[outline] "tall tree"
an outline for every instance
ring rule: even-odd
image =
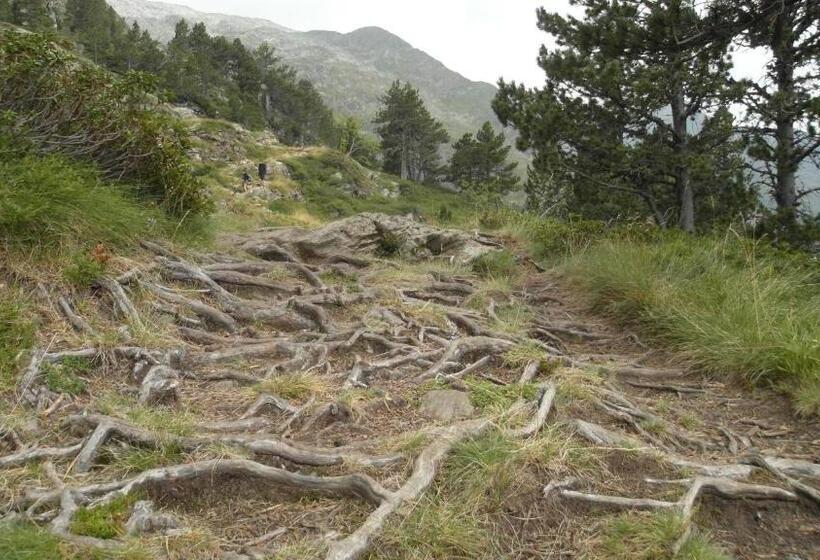
[[[766,48],[771,58],[765,69],[765,76],[759,81],[745,81],[748,88],[744,101],[752,127],[750,153],[758,162],[756,170],[762,174],[771,189],[782,219],[788,224],[794,224],[798,220],[801,200],[812,190],[820,190],[820,184],[801,192],[797,183],[797,173],[800,165],[811,163],[820,168],[820,23],[820,3],[815,0],[735,0],[716,4],[718,13],[729,14],[729,19],[738,22],[741,35],[748,46]]]
[[[347,117],[338,125],[339,139],[337,147],[339,150],[363,165],[372,168],[378,166],[378,153],[379,147],[377,142],[363,131],[361,123],[353,117]]]
[[[519,179],[514,173],[517,164],[506,161],[512,147],[507,145],[503,133],[496,134],[489,120],[474,134],[466,134],[453,145],[454,150],[449,162],[447,179],[465,188],[481,186],[499,192],[506,192],[515,187]]]
[[[373,122],[378,125],[377,132],[381,139],[385,170],[401,176],[401,178],[422,182],[439,171],[440,165],[439,146],[449,141],[449,136],[441,123],[435,120],[424,105],[418,91],[411,84],[395,81],[381,100],[382,106]]]
[[[41,31],[54,29],[57,15],[53,6],[46,0],[10,0],[8,8],[11,23],[36,31]]]
[[[696,221],[696,194],[692,179],[694,167],[702,168],[709,155],[697,149],[703,128],[700,122],[723,110],[734,92],[727,86],[730,64],[725,54],[726,42],[713,42],[696,49],[677,40],[709,24],[691,0],[578,0],[585,9],[584,19],[552,14],[541,8],[538,13],[539,28],[555,37],[560,48],[551,51],[543,47],[538,61],[547,74],[547,85],[543,90],[529,91],[517,85],[503,82],[493,106],[502,122],[519,128],[521,147],[535,149],[537,165],[547,165],[562,182],[580,181],[587,189],[609,190],[608,199],[617,201],[630,192],[645,203],[659,223],[666,224],[667,207],[671,207],[681,229],[694,232]],[[727,141],[732,131],[726,130]]]

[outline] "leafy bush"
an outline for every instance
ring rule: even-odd
[[[515,256],[509,251],[505,249],[500,251],[492,251],[481,255],[475,258],[472,263],[473,271],[483,277],[507,277],[513,275],[518,269]]]
[[[18,145],[49,153],[59,153],[96,162],[106,179],[127,180],[140,185],[142,194],[156,199],[172,214],[180,216],[210,211],[211,203],[204,188],[195,179],[186,153],[187,139],[183,130],[170,115],[164,113],[158,104],[155,78],[143,73],[131,72],[118,76],[83,60],[58,46],[45,35],[5,31],[0,38],[0,110]]]

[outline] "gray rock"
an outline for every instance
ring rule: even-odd
[[[272,190],[263,186],[257,186],[250,189],[245,195],[250,198],[261,200],[265,202],[271,202],[279,200],[283,198],[283,196],[280,192]]]
[[[133,507],[131,515],[125,526],[126,531],[129,536],[135,536],[150,533],[160,533],[179,528],[179,521],[174,517],[168,514],[154,512],[153,502],[147,501],[139,501]]]
[[[235,389],[240,385],[236,381],[232,380],[225,380],[213,384],[213,388],[219,390],[231,390]]]
[[[44,435],[45,432],[36,418],[29,418],[21,424],[18,428],[19,435],[27,440],[39,438]]]
[[[278,251],[283,248],[294,254],[321,258],[333,255],[343,248],[352,253],[377,253],[382,247],[383,240],[388,236],[401,242],[400,253],[420,256],[439,255],[453,256],[460,262],[468,262],[477,256],[498,249],[491,243],[484,242],[475,236],[463,231],[446,229],[431,226],[410,216],[401,216],[372,213],[363,213],[327,225],[318,229],[284,228],[263,231],[248,235],[234,236],[232,241],[247,251],[262,258],[267,258],[272,248]]]
[[[269,165],[269,172],[272,177],[280,177],[288,179],[292,178],[291,177],[291,172],[287,165],[281,162],[277,161]]]
[[[443,421],[451,421],[469,417],[473,415],[474,411],[474,407],[470,403],[469,396],[465,393],[453,390],[436,390],[428,392],[423,398],[420,412],[426,416]]]
[[[176,404],[180,397],[179,392],[180,382],[179,377],[176,371],[166,366],[157,366],[152,368],[145,377],[140,388],[139,395],[139,404],[148,405]]]

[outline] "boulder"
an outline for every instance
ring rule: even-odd
[[[424,415],[434,419],[447,422],[470,417],[474,412],[474,408],[470,402],[469,397],[466,393],[453,390],[433,390],[423,396],[420,412]]]

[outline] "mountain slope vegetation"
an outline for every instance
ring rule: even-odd
[[[174,47],[188,77],[215,77],[216,90],[188,80],[188,99],[164,94],[156,74],[102,68],[124,59],[100,41],[95,64],[91,37],[54,28],[50,1],[39,14],[44,34],[4,26],[0,46],[0,558],[16,560],[404,560],[553,558],[676,560],[809,559],[820,549],[820,386],[818,260],[803,240],[789,244],[724,215],[736,200],[696,204],[698,233],[658,225],[644,206],[610,192],[556,209],[530,187],[531,211],[507,208],[499,196],[514,183],[502,137],[488,123],[459,138],[447,168],[434,172],[443,130],[414,87],[399,82],[382,99],[380,147],[368,142],[356,119],[345,120],[337,147],[287,142],[271,122],[252,118],[263,105],[233,86],[256,78],[253,53],[200,27],[179,27]],[[646,167],[674,180],[682,162],[648,133],[639,154],[669,156]],[[699,198],[726,169],[698,151],[691,178]],[[568,161],[589,174],[621,171],[623,150],[598,160],[588,154]],[[563,132],[584,147],[615,146],[607,120],[585,139],[571,126]],[[522,90],[528,117],[543,124],[555,99]],[[170,102],[195,98],[217,119]],[[147,49],[167,49],[132,27]],[[442,175],[451,176],[464,190],[440,188]],[[545,140],[543,130],[533,125],[523,139]],[[554,120],[565,127],[585,106]],[[561,163],[554,151],[537,163]],[[367,165],[388,158],[387,171]],[[544,181],[550,167],[532,169]],[[734,194],[734,184],[713,187]]]

